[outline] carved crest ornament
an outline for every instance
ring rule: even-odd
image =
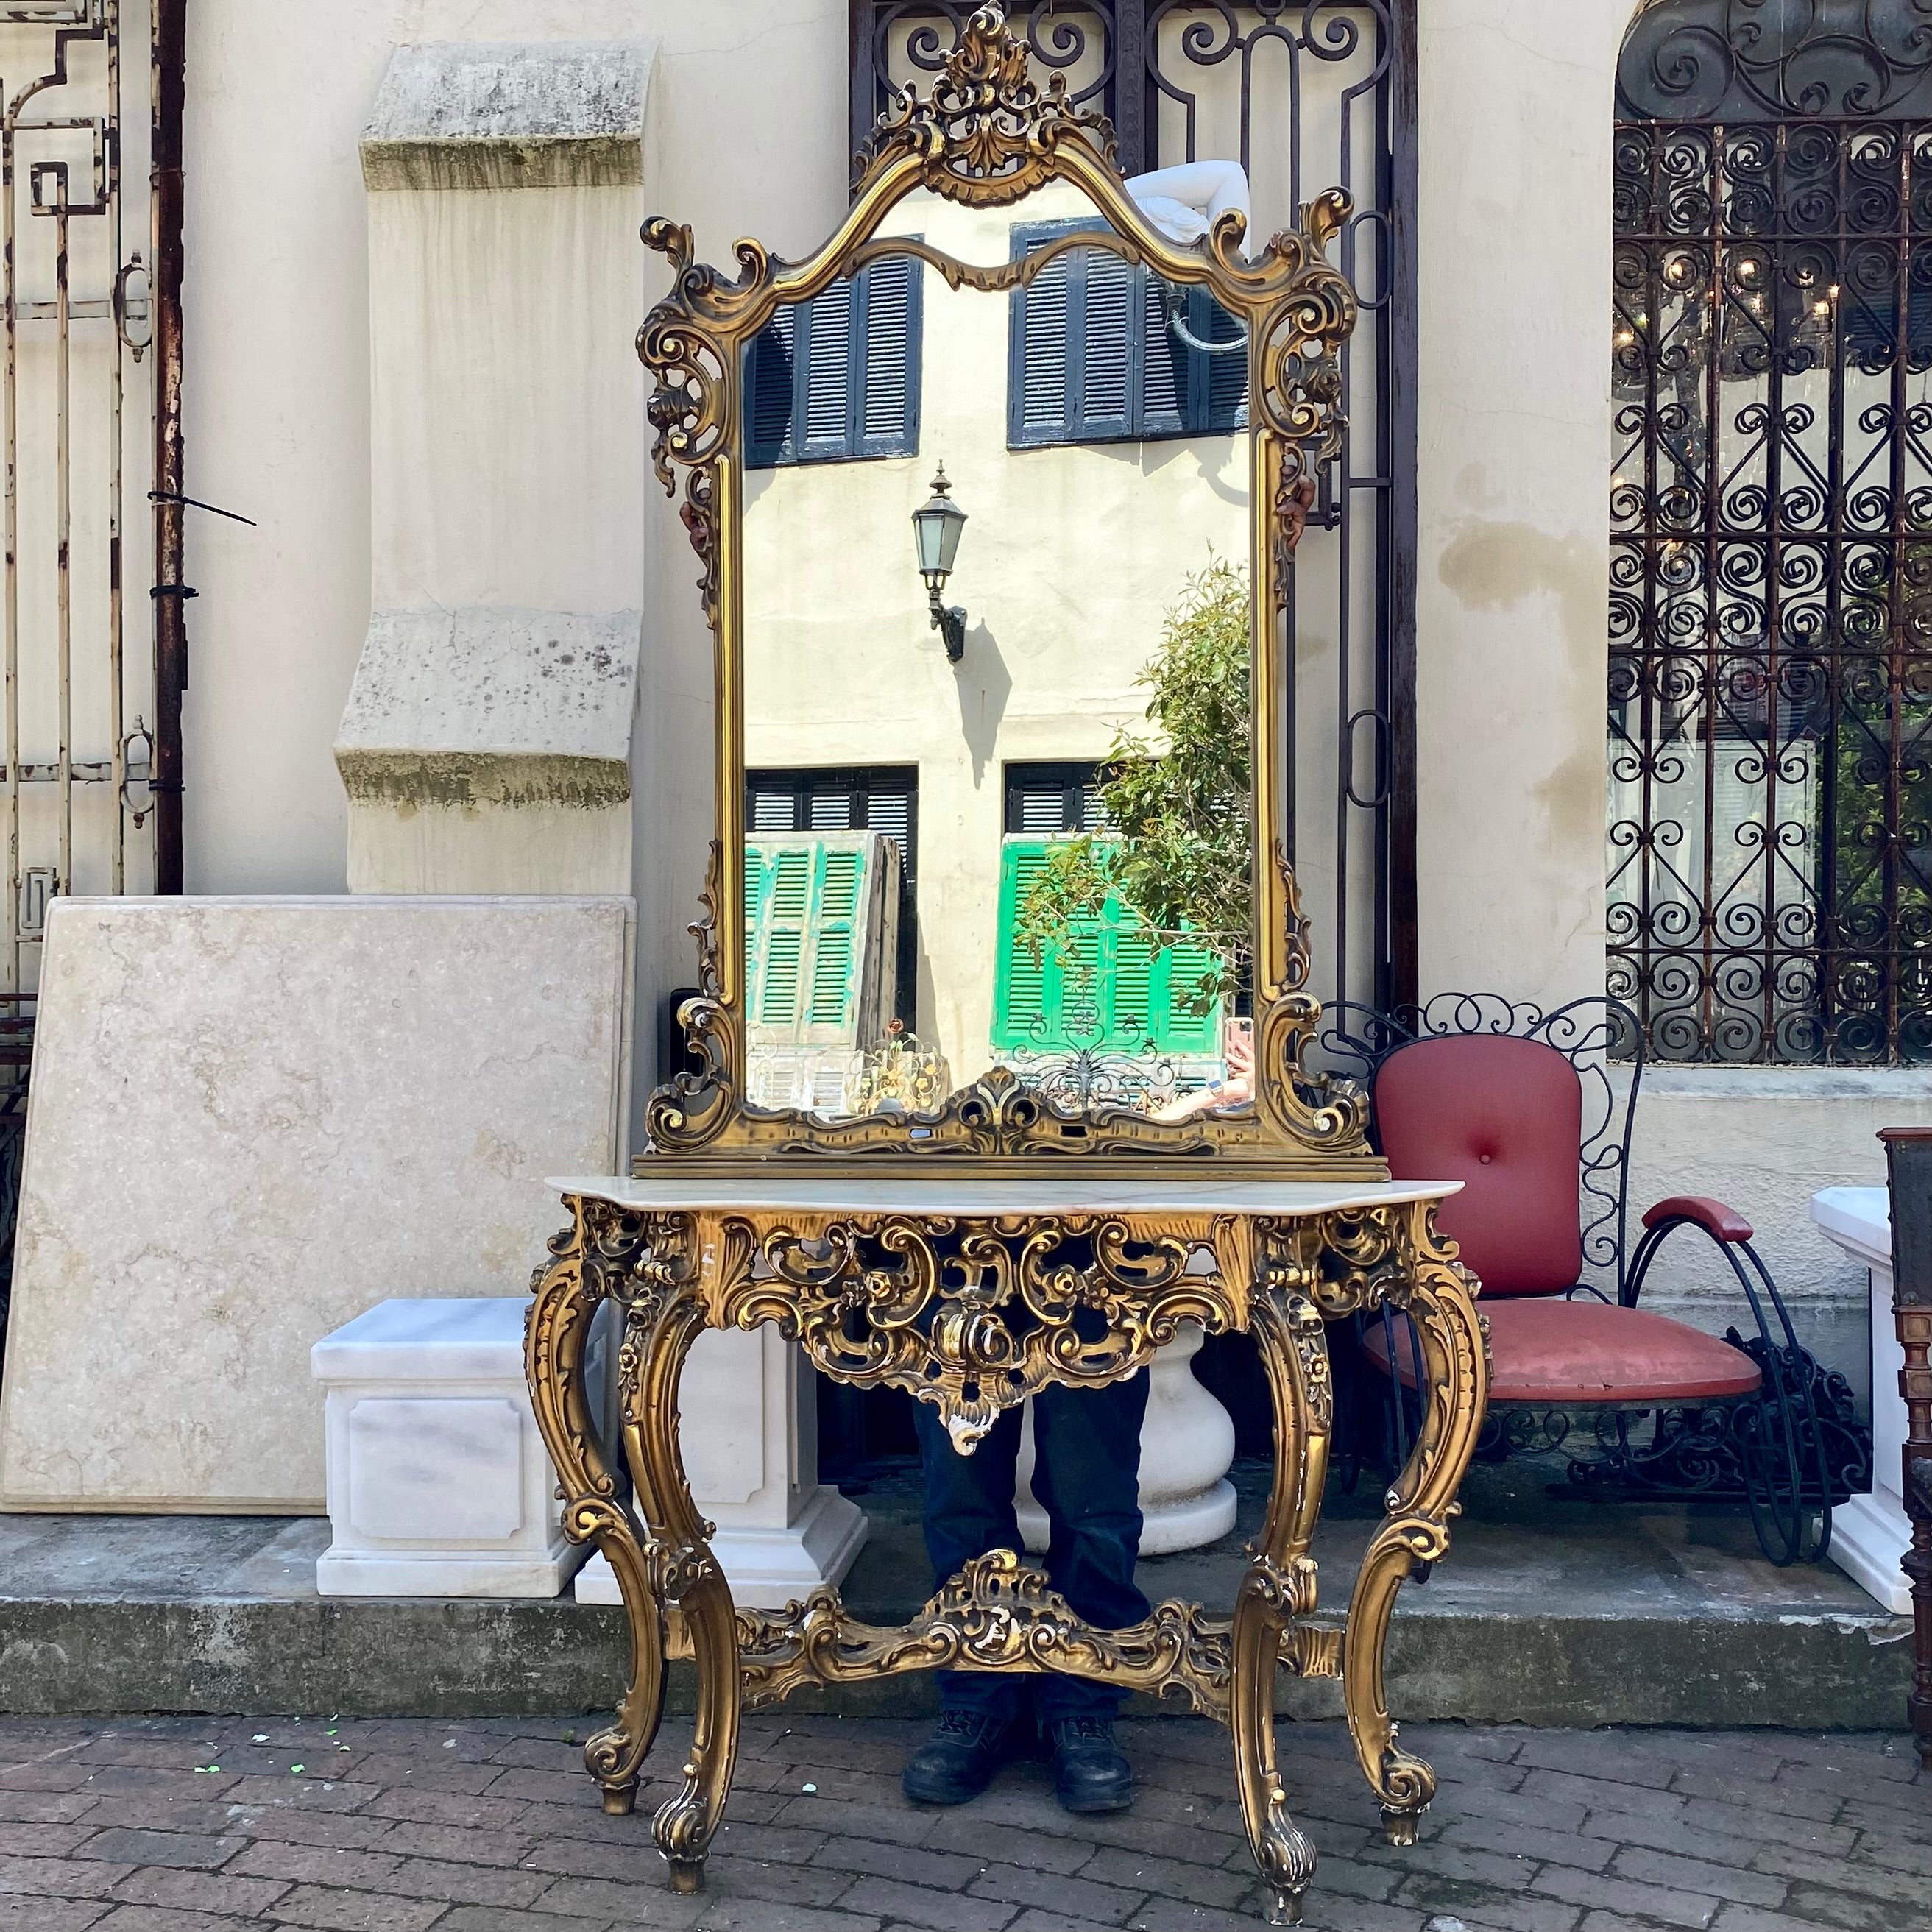
[[[1411,1843],[1436,1784],[1429,1766],[1400,1747],[1384,1692],[1384,1652],[1400,1584],[1442,1555],[1487,1400],[1488,1347],[1473,1282],[1434,1225],[1434,1189],[1396,1186],[1366,1144],[1359,1092],[1324,1090],[1301,1066],[1316,1021],[1292,874],[1278,849],[1257,868],[1257,1106],[1244,1121],[1166,1128],[1124,1107],[1078,1114],[998,1069],[928,1114],[838,1122],[747,1105],[740,893],[725,854],[742,850],[740,474],[742,352],[781,303],[801,301],[885,250],[874,232],[896,198],[921,187],[974,206],[1004,206],[1046,181],[1077,184],[1113,226],[1071,234],[1024,260],[982,268],[896,237],[953,285],[998,292],[1024,284],[1061,246],[1107,247],[1173,281],[1207,286],[1250,332],[1250,477],[1257,625],[1280,624],[1286,500],[1339,435],[1337,350],[1354,320],[1354,296],[1323,254],[1347,204],[1330,194],[1250,260],[1234,216],[1190,250],[1152,232],[1124,194],[1106,122],[1070,105],[1059,76],[1039,88],[996,8],[970,19],[929,98],[906,92],[879,122],[847,220],[827,247],[796,266],[740,242],[735,280],[694,262],[688,230],[653,220],[644,237],[670,256],[676,286],[643,328],[659,476],[682,496],[714,637],[721,732],[716,832],[700,924],[700,986],[683,1017],[704,1067],[652,1096],[646,1124],[656,1151],[632,1180],[566,1184],[569,1221],[534,1277],[526,1362],[536,1420],[558,1475],[565,1532],[609,1560],[626,1605],[631,1670],[613,1723],[585,1750],[608,1812],[630,1812],[664,1709],[668,1660],[695,1663],[698,1709],[682,1783],[657,1808],[652,1830],[676,1890],[696,1891],[730,1789],[741,1712],[793,1694],[928,1669],[1058,1672],[1187,1703],[1228,1726],[1244,1827],[1277,1923],[1297,1918],[1316,1853],[1286,1810],[1273,1726],[1276,1672],[1340,1678],[1355,1752],[1392,1844]],[[960,1453],[971,1454],[1000,1417],[1048,1384],[1096,1388],[1137,1373],[1186,1324],[1252,1336],[1269,1382],[1275,1444],[1274,1483],[1229,1616],[1170,1600],[1130,1630],[1093,1628],[1012,1551],[970,1562],[902,1627],[861,1623],[826,1589],[776,1614],[738,1609],[692,1498],[680,1449],[680,1377],[700,1333],[774,1324],[818,1371],[848,1386],[899,1388],[935,1410]],[[1407,1313],[1422,1358],[1420,1423],[1358,1570],[1345,1622],[1319,1620],[1312,1546],[1334,1422],[1326,1324],[1384,1305]],[[607,1305],[622,1324],[616,1376],[627,1496],[586,1365],[591,1327]],[[1049,1196],[1089,1184],[1060,1155],[1133,1160],[1131,1208],[1054,1207]],[[1258,823],[1279,824],[1281,706],[1262,682],[1255,704]],[[934,1156],[951,1156],[943,1192],[929,1190]]]
[[[662,218],[645,224],[644,240],[669,259],[674,286],[642,326],[638,352],[656,380],[648,408],[656,475],[674,496],[683,472],[680,515],[703,566],[698,585],[713,638],[719,742],[713,844],[699,922],[698,992],[680,1016],[699,1070],[680,1074],[649,1099],[645,1131],[658,1152],[743,1162],[785,1153],[892,1161],[928,1172],[935,1160],[1107,1156],[1192,1164],[1204,1156],[1264,1163],[1300,1178],[1358,1176],[1370,1162],[1362,1097],[1304,1068],[1320,1010],[1309,992],[1303,915],[1286,852],[1267,829],[1286,823],[1280,775],[1288,767],[1274,672],[1288,566],[1288,506],[1298,482],[1340,448],[1343,422],[1339,352],[1357,321],[1357,298],[1325,253],[1352,210],[1348,196],[1333,190],[1302,208],[1299,226],[1244,254],[1245,218],[1229,212],[1192,248],[1174,244],[1151,227],[1124,190],[1106,117],[1070,104],[1062,75],[1038,85],[996,7],[973,14],[929,97],[907,88],[881,118],[863,154],[851,208],[836,236],[806,262],[786,263],[749,238],[736,243],[735,278],[696,261],[691,229]],[[1079,1108],[1058,1102],[998,1068],[929,1112],[835,1120],[748,1100],[739,862],[745,832],[740,718],[743,679],[740,498],[744,351],[782,305],[799,303],[884,254],[916,255],[956,289],[1000,293],[1025,285],[1072,248],[1103,248],[1176,284],[1204,285],[1250,332],[1251,466],[1258,681],[1252,765],[1256,787],[1256,1107],[1243,1113],[1163,1124],[1124,1103]],[[921,188],[970,207],[1007,206],[1054,181],[1080,187],[1108,225],[1066,236],[1016,262],[976,266],[909,238],[874,238],[881,219],[906,193]]]

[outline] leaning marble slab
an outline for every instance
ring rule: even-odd
[[[312,1343],[392,1296],[522,1295],[560,1214],[546,1173],[619,1164],[627,1100],[633,908],[626,898],[340,898],[57,900],[47,928],[0,1422],[0,1507],[10,1510],[320,1514],[325,1502],[322,1393],[309,1376]]]

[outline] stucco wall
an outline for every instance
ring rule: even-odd
[[[1479,987],[1547,1004],[1603,989],[1611,163],[1615,63],[1634,0],[1425,0],[1420,44],[1421,140],[1418,607],[1421,986],[1424,993]],[[1882,1181],[1878,1127],[1932,1121],[1932,1077],[1924,1073],[1712,1067],[1652,1070],[1638,1114],[1630,1198],[1635,1208],[1687,1190],[1725,1198],[1752,1220],[1772,1272],[1803,1306],[1800,1324],[1830,1359],[1856,1373],[1864,1347],[1862,1276],[1810,1225],[1809,1196],[1826,1185]],[[1727,1269],[1680,1236],[1646,1292],[1720,1330],[1738,1295]]]
[[[1602,989],[1612,100],[1615,59],[1631,0],[1429,0],[1421,10],[1418,636],[1420,944],[1422,988],[1493,988],[1547,1003]]]
[[[1145,730],[1146,693],[1135,680],[1158,646],[1163,617],[1213,556],[1246,562],[1247,444],[1232,435],[1012,451],[1008,448],[1009,299],[946,285],[931,269],[923,272],[920,452],[916,457],[752,470],[746,484],[746,760],[753,766],[915,764],[919,772],[919,1031],[946,1054],[956,1078],[970,1078],[988,1065],[1006,761],[1101,759],[1124,725]],[[976,263],[1007,260],[1013,224],[1099,216],[1078,190],[1062,183],[1009,210],[970,212],[920,192],[894,210],[885,226]],[[911,518],[942,460],[968,521],[946,596],[970,614],[963,660],[949,664],[915,566]]]
[[[644,200],[695,225],[700,257],[721,262],[745,232],[795,257],[818,244],[845,206],[847,8],[834,0],[334,0],[326,8],[201,0],[190,10],[187,404],[190,488],[260,519],[260,529],[191,518],[187,828],[191,890],[341,890],[346,812],[329,748],[368,622],[371,562],[368,212],[356,143],[392,47],[410,39],[649,37],[662,43]],[[1423,987],[1482,986],[1545,1002],[1601,988],[1610,162],[1613,65],[1632,0],[1427,0],[1421,11],[1418,620]],[[688,981],[688,938],[710,824],[710,665],[685,533],[649,484],[638,545],[647,628],[633,796],[640,894],[640,1024],[650,1025],[652,988]],[[1813,1185],[1874,1177],[1872,1125],[1924,1115],[1924,1084],[1910,1075],[1852,1106],[1807,1084],[1713,1069],[1698,1094],[1652,1097],[1640,1155],[1660,1176],[1727,1193],[1762,1227],[1773,1265],[1793,1280],[1844,1286],[1793,1214]],[[663,286],[662,264],[645,260],[642,293]],[[960,587],[976,566],[970,533]]]

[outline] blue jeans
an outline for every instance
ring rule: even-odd
[[[1089,1624],[1118,1630],[1144,1619],[1151,1607],[1133,1581],[1142,1520],[1137,1501],[1140,1436],[1149,1388],[1144,1370],[1124,1382],[1090,1390],[1048,1387],[1032,1400],[1036,1456],[1031,1486],[1050,1518],[1046,1570],[1051,1584]],[[938,1586],[974,1557],[996,1549],[1022,1550],[1014,1501],[1022,1418],[1018,1409],[1006,1410],[970,1456],[956,1453],[933,1408],[914,1402],[924,1474],[924,1534]],[[1121,1701],[1118,1691],[1078,1678],[1055,1675],[1025,1677],[969,1672],[940,1672],[938,1681],[944,1708],[1016,1720],[1031,1710],[1042,1725],[1073,1718],[1112,1717]]]

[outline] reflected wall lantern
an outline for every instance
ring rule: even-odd
[[[913,514],[918,567],[928,588],[932,628],[942,633],[949,661],[957,664],[963,656],[967,614],[962,606],[945,606],[941,600],[944,585],[952,569],[967,514],[950,497],[950,486],[941,464],[932,485],[934,494]]]

